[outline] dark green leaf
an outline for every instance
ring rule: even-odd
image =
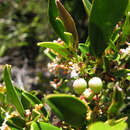
[[[33,107],[34,105],[34,108],[36,104],[42,104],[42,102],[35,96],[25,91],[21,94],[30,102],[30,105],[31,103]],[[47,117],[47,113],[45,107],[44,109],[44,105],[41,109],[41,110],[45,117],[46,115]]]
[[[30,103],[22,94],[23,90],[20,89],[14,86],[17,92],[17,93],[21,100],[21,102],[24,108],[24,111],[26,109],[30,109]]]
[[[20,129],[24,128],[26,124],[25,120],[21,119],[20,117],[16,116],[17,117],[13,117],[8,120],[7,123],[9,126],[12,126]]]
[[[54,94],[47,96],[46,100],[47,102],[57,115],[60,119],[65,121],[69,124],[70,124],[74,127],[79,127],[84,125],[86,121],[86,115],[87,109],[85,104],[80,100],[76,97],[71,95],[63,94]]]
[[[115,26],[120,19],[121,21],[121,19],[125,12],[126,6],[127,8],[128,0],[94,0],[93,3],[91,12],[89,20],[89,34],[91,45],[92,50],[93,48],[94,54],[94,55],[100,57],[103,53],[105,49],[106,48],[112,33]]]
[[[4,72],[4,81],[6,86],[7,92],[7,94],[11,102],[16,108],[22,117],[24,117],[24,110],[21,102],[17,93],[17,92],[12,84],[11,80],[10,71],[11,67],[9,65],[5,65]]]
[[[66,38],[65,37],[64,32],[66,32],[66,31],[62,22],[60,19],[61,18],[57,18],[59,17],[59,13],[57,8],[56,5],[55,0],[49,0],[49,10],[48,8],[49,16],[49,20],[54,30],[61,39],[65,42],[66,42]]]

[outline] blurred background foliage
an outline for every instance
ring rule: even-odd
[[[37,42],[42,41],[48,41],[52,40],[57,39],[57,38],[49,24],[48,17],[47,9],[48,5],[48,1],[46,0],[1,0],[0,3],[0,57],[1,55],[2,57],[9,48],[20,47],[23,51],[23,48],[25,52],[25,56],[29,58],[31,61],[31,59],[35,59],[39,53],[39,50],[36,44]],[[64,0],[62,1],[67,9],[72,15],[76,23],[80,38],[80,41],[84,42],[87,34],[87,17],[81,0]]]
[[[12,73],[13,79],[16,83],[18,87],[19,85],[21,88],[26,86],[26,89],[32,88],[33,89],[47,89],[52,76],[53,75],[49,73],[47,69],[47,64],[49,61],[48,57],[44,55],[43,50],[37,46],[37,42],[46,41],[52,41],[58,39],[57,35],[54,32],[49,22],[48,17],[48,0],[0,0],[0,65],[9,64],[13,65],[12,66]],[[87,29],[87,17],[81,0],[62,0],[61,2],[63,3],[65,7],[70,13],[74,19],[79,35],[79,41],[81,42],[85,42],[87,35],[88,30]]]

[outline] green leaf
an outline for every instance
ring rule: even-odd
[[[42,122],[33,122],[31,125],[31,130],[62,130],[62,128],[59,128],[52,125],[48,123]]]
[[[76,28],[75,23],[73,19],[69,13],[64,7],[60,1],[58,0],[56,0],[56,5],[59,11],[60,17],[61,18],[63,22],[67,32],[72,33],[72,34],[74,38],[74,43],[77,44],[78,42],[78,33]]]
[[[129,35],[130,37],[130,0],[129,1],[129,3],[127,9],[126,15],[126,19],[122,29],[122,38],[125,40],[129,40],[127,39]]]
[[[73,45],[74,41],[72,33],[66,32],[63,33],[65,34],[67,41],[67,45],[65,44],[67,49],[68,47],[69,49],[73,48]]]
[[[83,126],[86,122],[86,115],[87,109],[85,104],[80,100],[76,97],[71,95],[63,94],[53,94],[48,96],[47,96],[46,100],[48,104],[57,115],[60,119],[66,121],[66,122],[74,127],[78,127]]]
[[[66,38],[64,34],[65,31],[66,33],[66,31],[62,22],[59,17],[59,13],[57,8],[56,5],[55,0],[49,0],[49,6],[48,10],[49,14],[49,19],[50,23],[52,26],[54,30],[61,39],[65,42],[66,42]]]
[[[87,53],[89,53],[89,45],[87,45],[84,43],[80,43],[78,47],[80,50],[83,56],[86,56]]]
[[[1,47],[0,45],[0,57],[2,57],[4,53],[7,48],[5,44],[4,43]]]
[[[111,127],[109,125],[102,122],[95,122],[97,123],[93,123],[93,124],[89,126],[88,130],[111,130]]]
[[[5,65],[4,72],[4,81],[6,86],[7,92],[7,94],[11,102],[16,108],[22,117],[24,117],[24,109],[17,93],[17,92],[12,84],[11,79],[10,73],[11,67],[9,65]]]
[[[33,110],[31,116],[31,120],[36,121],[41,115],[42,114],[34,109]]]
[[[36,107],[34,106],[37,104],[42,104],[42,102],[35,96],[25,91],[21,94],[32,104],[32,106]],[[45,108],[44,107],[43,105],[41,109],[41,110],[45,117],[46,115],[47,117],[47,112]]]
[[[69,51],[62,45],[58,44],[60,43],[46,42],[42,42],[38,43],[38,46],[44,47],[52,49],[56,52],[63,56],[64,58],[69,59],[70,54],[71,55]]]
[[[100,57],[103,53],[105,49],[108,45],[107,45],[108,43],[112,33],[115,26],[118,22],[123,16],[128,3],[128,0],[94,0],[93,3],[91,12],[89,20],[88,30],[91,44],[91,48],[93,49],[94,53],[95,56]]]
[[[16,91],[17,91],[17,93],[21,100],[21,102],[24,108],[24,111],[26,109],[30,109],[30,103],[22,94],[23,90],[19,88],[14,86]]]
[[[15,87],[16,90],[21,100],[22,104],[23,105],[25,109],[30,109],[30,103],[34,108],[36,104],[42,104],[42,103],[37,97],[32,94],[28,92]],[[41,109],[41,112],[45,115],[43,116],[47,116],[47,113],[44,107],[44,105]]]
[[[30,130],[41,130],[36,122],[33,122],[31,125],[31,126]]]
[[[108,112],[107,110],[109,118],[111,118],[118,115],[121,107],[122,106],[124,102],[123,97],[123,90],[117,86],[119,85],[117,83],[116,86],[114,88],[113,97],[112,98],[112,102],[108,109]]]
[[[90,16],[90,12],[91,12],[92,5],[89,0],[82,0],[83,3],[86,11],[87,15]]]
[[[113,130],[126,130],[128,126],[126,125],[128,124],[123,121],[121,121],[121,122],[111,127],[112,129]]]
[[[24,128],[22,129],[13,127],[9,127],[12,129],[10,130],[24,130]]]
[[[107,124],[102,122],[98,122],[94,123],[93,124],[89,126],[88,130],[126,130],[127,128],[127,124],[123,121],[115,125],[111,126]]]
[[[21,118],[17,116],[15,117],[9,118],[7,122],[7,124],[11,127],[19,128],[20,129],[24,128],[26,124],[25,120],[21,119]]]

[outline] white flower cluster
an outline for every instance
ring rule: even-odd
[[[130,45],[125,49],[120,49],[120,51],[121,53],[126,55],[130,55]]]
[[[50,73],[51,71],[51,73],[55,72],[55,70],[58,65],[59,64],[57,64],[53,62],[52,63],[48,63],[48,69]]]
[[[79,77],[80,69],[78,65],[79,64],[73,64],[70,62],[68,63],[73,65],[68,68],[71,70],[70,77],[73,78],[78,78]]]

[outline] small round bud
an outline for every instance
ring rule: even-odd
[[[94,77],[90,79],[88,83],[89,86],[94,93],[99,93],[102,89],[103,84],[101,79],[98,77]]]
[[[80,94],[84,92],[87,86],[87,82],[82,78],[78,78],[80,79],[75,80],[73,84],[73,88],[75,93],[78,94]]]
[[[95,94],[94,93],[89,87],[88,89],[87,89],[83,92],[83,96],[88,100],[92,100]]]

